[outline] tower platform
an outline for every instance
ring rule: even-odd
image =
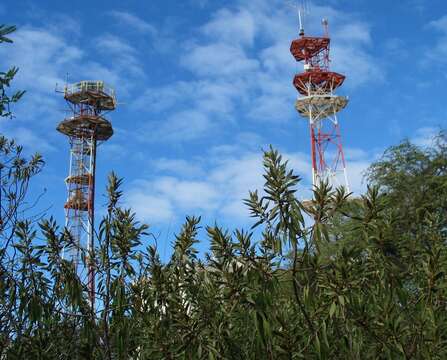
[[[93,106],[100,111],[110,111],[116,109],[116,104],[115,91],[110,87],[106,86],[103,81],[82,81],[77,83],[64,86],[64,98],[68,101],[74,104],[84,104]]]
[[[57,130],[62,133],[70,137],[78,137],[85,136],[85,132],[95,132],[97,141],[103,141],[108,140],[113,134],[113,128],[111,123],[107,120],[100,116],[96,115],[83,114],[69,118],[64,120],[58,125]]]
[[[68,183],[80,185],[89,185],[92,181],[92,175],[87,173],[87,174],[76,175],[72,176],[68,176],[65,180],[66,183]]]
[[[324,118],[332,116],[340,111],[346,107],[348,103],[348,99],[347,97],[328,94],[322,95],[312,95],[298,98],[295,104],[295,107],[299,114],[307,119],[311,117],[316,118]]]
[[[296,89],[303,95],[308,95],[313,92],[325,93],[329,93],[333,91],[342,85],[345,79],[345,76],[338,73],[329,71],[314,70],[312,71],[306,71],[295,76],[293,83]]]

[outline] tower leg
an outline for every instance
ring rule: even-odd
[[[91,140],[90,175],[89,193],[88,210],[89,219],[88,226],[88,250],[89,254],[88,275],[88,285],[89,297],[92,310],[94,309],[95,305],[95,259],[94,236],[94,214],[95,192],[95,184],[96,162],[96,150],[97,144],[95,134],[93,134]]]

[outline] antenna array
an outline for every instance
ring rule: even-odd
[[[335,91],[343,84],[346,76],[330,70],[330,39],[328,33],[328,21],[324,19],[322,23],[325,33],[323,37],[305,36],[302,21],[302,15],[299,11],[300,25],[300,37],[292,41],[290,51],[297,61],[303,63],[304,67],[303,71],[295,75],[293,83],[300,94],[295,105],[299,114],[308,120],[310,129],[311,157],[313,186],[317,186],[322,181],[326,181],[336,187],[343,185],[349,192],[349,186],[344,153],[341,141],[340,127],[337,114],[347,105],[348,101],[346,97],[336,95]],[[303,9],[307,6],[303,0]]]

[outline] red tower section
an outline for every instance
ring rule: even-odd
[[[333,93],[344,83],[345,76],[330,70],[330,40],[327,30],[327,20],[322,20],[326,31],[324,37],[317,37],[305,36],[302,29],[299,38],[292,41],[290,50],[295,59],[304,64],[304,71],[294,76],[293,84],[300,94],[296,103],[296,108],[300,115],[309,120],[310,130],[312,172],[313,186],[317,185],[321,181],[327,181],[334,186],[343,186],[349,190],[345,159],[341,139],[341,134],[337,114],[346,106],[348,101],[346,97],[338,96]]]

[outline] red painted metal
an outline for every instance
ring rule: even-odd
[[[317,160],[316,156],[317,150],[316,151],[317,144],[314,127],[311,124],[310,128],[311,142],[311,151],[312,171],[312,181],[315,182],[316,171],[317,167]]]
[[[309,37],[303,36],[298,39],[292,41],[290,51],[297,61],[307,61],[317,56],[321,53],[329,48],[330,43],[330,39],[325,37]]]
[[[314,91],[320,89],[324,92],[330,93],[342,85],[345,79],[345,76],[335,72],[316,70],[312,71],[308,71],[295,75],[293,83],[296,89],[303,95],[308,95]]]

